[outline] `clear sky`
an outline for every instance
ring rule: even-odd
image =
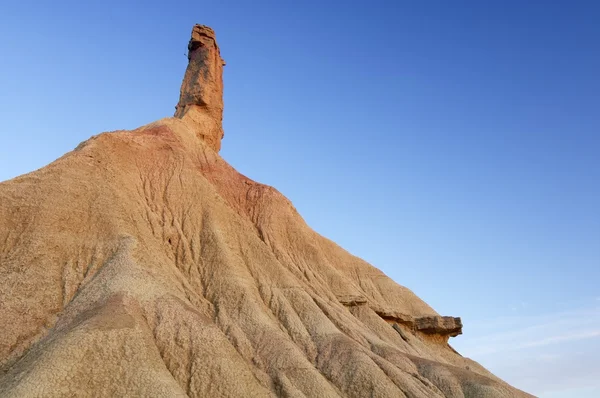
[[[309,225],[410,288],[442,314],[463,317],[464,334],[452,340],[453,346],[516,386],[543,397],[600,397],[600,10],[600,3],[592,1],[209,1],[6,1],[0,13],[0,181],[44,166],[90,136],[108,130],[134,128],[173,113],[186,64],[186,45],[194,22],[214,27],[225,61],[225,135],[221,155],[238,170],[254,179],[274,186],[290,198]]]

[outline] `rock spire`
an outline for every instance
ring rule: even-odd
[[[192,125],[197,135],[216,151],[219,152],[224,132],[222,127],[223,109],[223,85],[222,74],[225,63],[220,54],[220,50],[217,44],[214,31],[210,27],[198,24],[193,27],[188,47],[188,64],[180,92],[180,98],[176,108],[175,117],[179,118]]]

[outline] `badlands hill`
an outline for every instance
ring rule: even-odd
[[[461,333],[461,319],[441,316],[411,292],[376,269],[310,229],[290,202],[274,188],[253,181],[234,170],[219,154],[222,137],[222,61],[212,29],[197,24],[189,44],[189,61],[175,115],[132,131],[118,131],[94,136],[45,168],[0,184],[0,397],[120,397],[521,397],[530,396],[504,383],[475,362],[461,356],[448,345],[448,339]]]

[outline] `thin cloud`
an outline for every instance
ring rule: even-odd
[[[507,337],[503,338],[501,342],[497,341],[492,345],[479,346],[468,350],[469,353],[465,352],[466,356],[471,356],[474,358],[486,355],[496,354],[502,352],[520,350],[528,348],[538,347],[571,341],[600,337],[600,329],[594,330],[576,331],[560,335],[554,335],[538,339],[533,339],[533,336],[529,337],[531,340],[520,343]]]
[[[524,316],[507,316],[470,323],[466,322],[465,335],[454,342],[453,346],[462,354],[475,360],[512,385],[539,396],[550,394],[554,397],[570,397],[569,392],[574,388],[588,388],[600,390],[600,381],[597,377],[600,372],[600,364],[597,360],[600,355],[600,308],[596,304],[596,297],[591,302],[595,307],[582,308],[542,315]]]
[[[504,317],[471,323],[471,327],[466,322],[465,331],[465,337],[456,341],[454,345],[466,356],[477,356],[511,350],[554,344],[567,341],[598,337],[600,333],[600,307],[596,307],[534,316],[518,316]]]

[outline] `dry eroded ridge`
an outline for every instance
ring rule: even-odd
[[[395,283],[383,273],[310,229],[287,199],[273,188],[254,182],[237,172],[218,155],[222,137],[222,60],[212,29],[197,25],[191,33],[189,63],[175,117],[162,120],[136,130],[107,133],[93,137],[45,168],[0,184],[0,397],[128,396],[195,397],[517,397],[528,395],[507,385],[474,362],[461,356],[448,345],[448,339],[462,332],[460,318],[442,317],[406,288]]]

